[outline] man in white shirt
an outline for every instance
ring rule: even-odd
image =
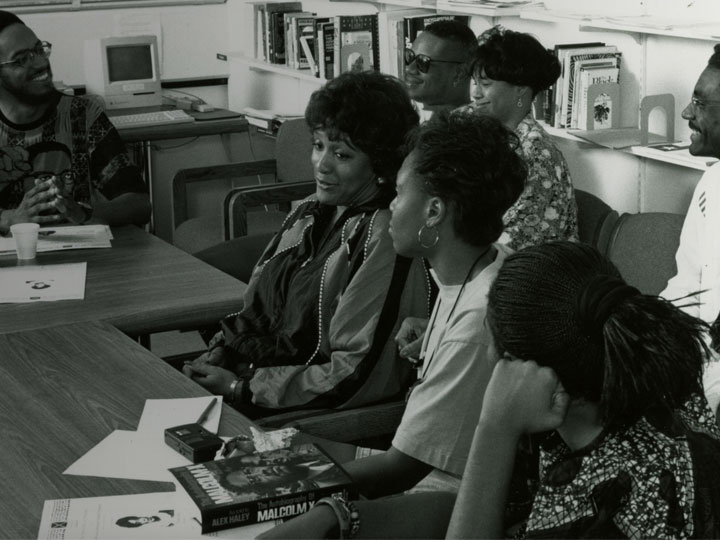
[[[679,247],[676,255],[677,273],[668,283],[661,295],[681,307],[688,313],[714,325],[713,349],[720,348],[718,330],[720,306],[720,164],[716,164],[704,173],[695,189],[682,230]],[[720,45],[716,45],[706,67],[701,74],[695,86],[690,104],[683,110],[682,117],[687,120],[692,131],[689,152],[694,155],[720,158]],[[711,405],[716,409],[720,396],[720,362],[713,362],[704,377],[705,389]]]
[[[405,61],[404,80],[410,96],[415,102],[422,104],[421,119],[426,121],[435,110],[452,109],[470,103],[470,88],[471,76],[469,68],[477,43],[476,36],[468,26],[458,20],[441,20],[429,24],[415,39],[411,49],[405,49]]]

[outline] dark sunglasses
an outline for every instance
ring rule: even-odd
[[[430,67],[432,62],[455,64],[463,64],[463,61],[450,61],[433,59],[426,55],[422,54],[416,54],[411,48],[406,48],[404,51],[404,59],[405,65],[409,65],[415,62],[419,72],[423,73],[427,73]]]

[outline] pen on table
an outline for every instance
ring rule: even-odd
[[[201,414],[196,423],[202,425],[208,418],[211,411],[215,405],[215,404],[217,400],[214,397],[212,400]]]

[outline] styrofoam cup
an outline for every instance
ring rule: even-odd
[[[17,223],[10,226],[12,236],[15,240],[16,245],[17,259],[22,260],[34,259],[36,255],[39,227],[39,223]]]

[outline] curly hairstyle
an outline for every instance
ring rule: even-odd
[[[531,359],[554,370],[570,396],[599,404],[603,426],[607,429],[615,429],[632,424],[642,416],[663,420],[694,393],[701,392],[702,369],[708,350],[702,335],[708,326],[660,297],[644,295],[624,282],[614,264],[590,245],[565,241],[556,241],[522,250],[506,258],[490,290],[488,300],[488,321],[498,350],[523,359]]]
[[[515,151],[519,143],[516,135],[505,127],[499,120],[485,115],[465,115],[458,112],[441,112],[411,134],[410,141],[415,151],[414,170],[424,181],[424,189],[431,195],[439,197],[451,205],[454,211],[454,229],[458,236],[472,245],[485,245],[498,239],[503,230],[503,215],[523,191],[527,170],[524,162]]]
[[[305,112],[305,119],[312,130],[324,129],[331,140],[341,140],[365,153],[369,158],[374,172],[387,182],[382,185],[393,192],[397,173],[407,152],[404,142],[409,131],[418,125],[419,117],[402,82],[391,76],[372,71],[344,73],[331,80],[312,94]]]
[[[479,75],[483,69],[488,78],[507,82],[514,85],[531,87],[534,96],[554,83],[561,73],[561,67],[558,59],[552,52],[544,48],[536,38],[529,34],[507,30],[498,25],[480,34],[478,38],[479,45],[477,49],[476,57],[472,65],[472,74]]]

